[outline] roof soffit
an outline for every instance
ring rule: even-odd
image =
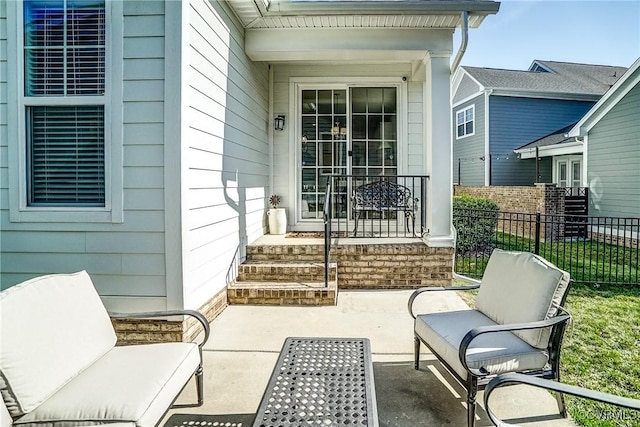
[[[402,1],[369,1],[365,2],[353,1],[273,1],[265,8],[265,0],[227,0],[240,20],[246,28],[263,28],[268,29],[291,28],[455,28],[461,25],[461,12],[467,11],[469,15],[469,27],[476,28],[480,25],[486,16],[497,13],[499,6],[499,2],[482,0],[460,1],[451,0],[429,1],[406,0]]]

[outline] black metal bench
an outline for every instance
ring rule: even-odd
[[[405,186],[391,182],[385,179],[368,183],[354,188],[353,192],[352,201],[355,222],[354,235],[357,235],[358,223],[362,212],[403,212],[405,216],[406,231],[410,232],[415,232],[415,213],[417,209],[419,199],[412,197],[411,191]],[[411,219],[413,229],[409,229],[409,219]]]

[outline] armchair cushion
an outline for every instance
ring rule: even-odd
[[[476,299],[476,308],[489,318],[499,324],[525,323],[544,320],[555,315],[568,288],[570,278],[569,274],[540,257],[526,252],[509,252],[495,249],[492,254],[483,276],[481,286]],[[512,332],[530,345],[539,349],[545,349],[548,344],[551,328],[534,329]]]
[[[200,362],[200,357],[197,345],[190,343],[166,343],[161,344],[115,347],[89,367],[79,376],[73,379],[33,411],[15,421],[14,426],[40,426],[44,423],[50,426],[62,426],[67,427],[97,425],[102,425],[106,422],[130,421],[130,425],[143,426],[153,426],[163,415],[197,368]]]
[[[0,387],[5,402],[11,415],[17,417],[33,410],[52,395],[63,385],[104,355],[115,345],[116,337],[109,317],[87,273],[83,271],[75,274],[62,274],[38,277],[10,288],[0,294],[0,340]]]
[[[468,349],[467,356],[467,364],[472,369],[484,368],[492,374],[497,373],[543,368],[549,359],[546,351],[535,348],[531,346],[517,336],[510,332],[500,332],[481,335],[474,339]],[[449,364],[463,380],[467,378],[467,372],[460,362],[458,353],[462,339],[471,329],[481,326],[495,325],[494,321],[476,310],[464,310],[417,315],[415,322],[415,332],[423,341],[428,342],[433,351]]]

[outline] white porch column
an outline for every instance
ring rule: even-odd
[[[425,242],[431,247],[454,247],[454,237],[452,227],[452,164],[450,86],[450,53],[437,54],[432,52],[424,59],[425,71],[425,81],[424,102],[426,115],[424,132],[426,145],[425,156],[426,172],[430,177],[428,183],[426,216],[428,232]]]

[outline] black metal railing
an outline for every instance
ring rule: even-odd
[[[477,278],[481,277],[492,250],[496,248],[527,251],[538,254],[571,274],[572,279],[578,282],[598,284],[613,284],[636,285],[640,284],[640,218],[591,217],[574,215],[558,215],[527,213],[484,211],[454,208],[453,216],[457,231],[457,242],[455,262],[455,272]]]
[[[324,262],[325,268],[324,273],[325,287],[328,287],[330,268],[330,257],[332,233],[331,222],[331,215],[332,183],[330,179],[327,184],[325,195],[323,214],[324,230]]]
[[[331,175],[328,179],[332,186],[330,211],[326,212],[327,203],[325,201],[325,210],[328,220],[334,223],[334,235],[341,237],[363,237],[376,238],[399,237],[419,237],[424,234],[426,225],[426,197],[428,176],[420,175],[393,175],[389,176],[369,175]]]

